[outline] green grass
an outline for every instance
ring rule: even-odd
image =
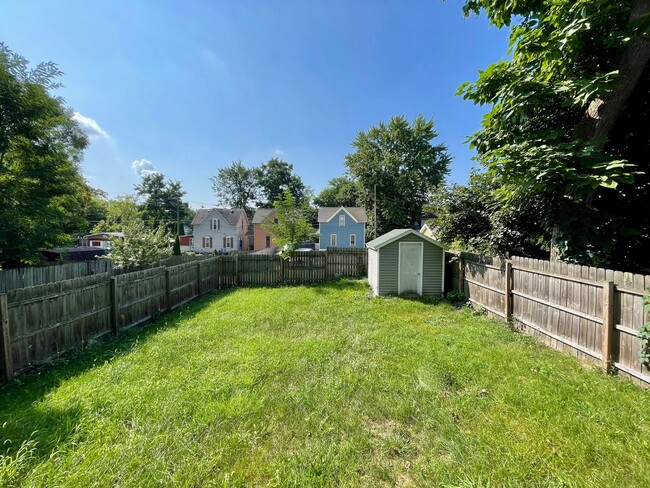
[[[650,393],[620,378],[608,377],[510,330],[503,324],[434,301],[370,297],[365,281],[343,281],[316,286],[215,292],[111,343],[100,344],[0,389],[0,438],[6,439],[0,459],[0,486],[356,486],[640,486],[650,486]]]

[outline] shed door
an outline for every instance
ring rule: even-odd
[[[413,294],[422,295],[422,263],[423,247],[422,243],[399,243],[398,290],[398,294]]]

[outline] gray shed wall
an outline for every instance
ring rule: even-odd
[[[378,289],[378,295],[398,294],[398,276],[399,242],[415,242],[423,244],[423,267],[422,290],[423,296],[439,295],[443,292],[442,288],[443,258],[443,249],[414,235],[407,235],[387,245],[378,250],[379,256],[379,271],[377,279]]]

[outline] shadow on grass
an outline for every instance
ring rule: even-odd
[[[46,395],[67,380],[78,376],[115,358],[129,354],[136,344],[143,344],[159,331],[176,328],[184,322],[188,316],[198,313],[215,302],[236,291],[235,289],[213,291],[171,312],[159,315],[155,320],[121,332],[116,338],[110,337],[102,339],[83,349],[77,349],[69,351],[59,358],[34,368],[17,377],[10,383],[0,388],[0,437],[5,441],[0,447],[0,485],[11,482],[3,478],[16,469],[7,469],[6,465],[16,461],[16,455],[21,448],[29,447],[29,464],[48,458],[75,430],[83,414],[80,406],[72,405],[61,408],[49,406],[45,409],[40,402]]]

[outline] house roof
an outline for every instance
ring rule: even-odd
[[[270,216],[271,213],[275,212],[275,208],[258,208],[255,212],[252,222],[254,224],[259,224],[263,222],[266,218]]]
[[[419,232],[412,229],[395,229],[373,240],[369,241],[366,245],[369,249],[377,250],[410,234],[416,236],[424,241],[429,242],[444,249],[444,246],[440,243],[429,237]]]
[[[213,208],[209,209],[199,209],[196,213],[190,225],[198,225],[202,223],[208,216],[211,212],[216,211],[222,217],[231,225],[236,225],[243,214],[245,215],[244,209],[233,208],[235,209],[217,208]]]
[[[345,207],[342,206],[338,207],[319,207],[318,214],[318,222],[328,222],[335,215],[341,210],[343,210],[349,215],[358,223],[363,223],[367,222],[367,215],[365,209],[361,207]]]
[[[110,237],[124,237],[124,233],[122,232],[99,232],[101,233],[89,234],[82,236],[85,238],[106,239]]]

